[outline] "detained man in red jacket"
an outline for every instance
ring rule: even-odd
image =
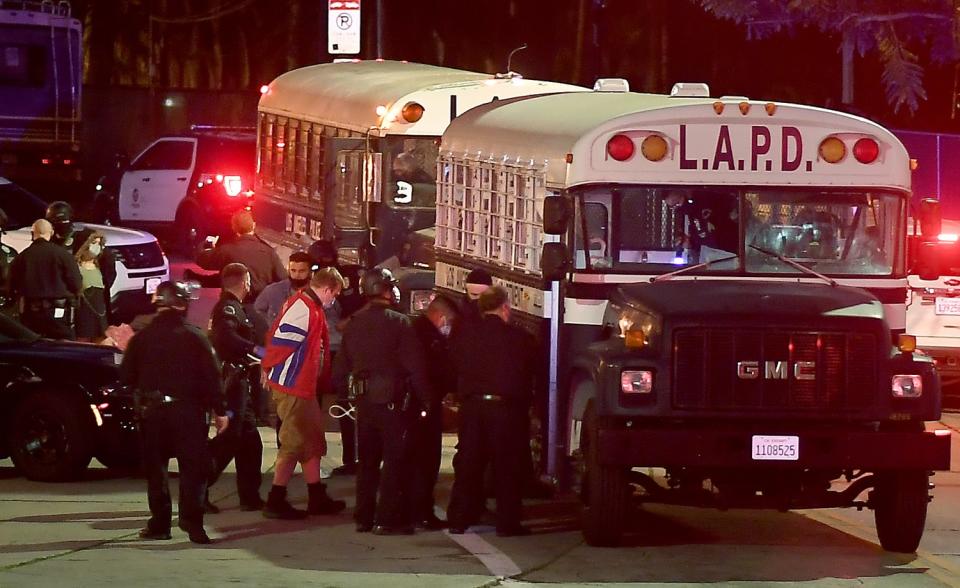
[[[262,365],[277,408],[277,415],[282,421],[273,484],[263,511],[265,518],[301,519],[309,515],[335,514],[345,508],[344,501],[332,500],[327,494],[320,477],[320,460],[326,451],[323,415],[317,399],[317,389],[328,389],[331,371],[328,328],[322,308],[332,305],[345,283],[336,268],[324,268],[313,273],[309,286],[290,297],[284,304],[270,332]],[[295,470],[299,462],[308,488],[308,511],[296,509],[286,500],[286,487]]]

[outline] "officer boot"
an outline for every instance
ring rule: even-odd
[[[281,486],[273,485],[269,493],[267,501],[263,509],[262,513],[264,517],[268,518],[288,520],[297,520],[305,518],[309,514],[305,511],[294,508],[286,499],[287,490],[285,486]]]
[[[346,505],[345,501],[331,499],[326,492],[325,485],[321,482],[308,484],[308,513],[311,515],[328,515],[338,513],[344,509]]]

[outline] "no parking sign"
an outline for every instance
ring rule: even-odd
[[[332,54],[360,54],[360,47],[361,22],[360,17],[360,0],[329,0],[328,9],[328,52]]]

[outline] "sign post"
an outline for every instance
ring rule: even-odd
[[[361,29],[360,10],[361,0],[329,0],[328,7],[328,53],[333,54],[360,54],[360,43]]]

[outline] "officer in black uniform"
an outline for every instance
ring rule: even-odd
[[[251,304],[266,285],[286,279],[287,272],[275,249],[255,234],[256,225],[250,212],[243,209],[234,214],[231,220],[231,226],[235,234],[235,238],[226,242],[218,243],[216,247],[202,251],[198,254],[197,263],[204,269],[219,271],[230,263],[241,263],[246,266],[251,275],[252,286],[249,296]],[[191,272],[184,274],[197,279],[205,287],[217,287],[219,283],[217,274],[201,275]]]
[[[448,298],[439,296],[430,302],[424,313],[413,319],[413,325],[424,352],[433,395],[430,399],[427,415],[411,428],[408,462],[411,480],[410,508],[415,526],[427,529],[441,529],[447,524],[434,514],[434,491],[441,463],[442,447],[443,417],[442,409],[444,396],[456,390],[456,373],[450,356],[449,339],[458,317],[455,304]]]
[[[77,230],[76,226],[73,221],[74,214],[72,206],[64,201],[56,201],[49,204],[45,212],[45,219],[49,221],[53,227],[54,234],[50,241],[66,248],[72,255],[76,255],[79,250],[97,230],[87,227]],[[97,259],[97,265],[104,280],[104,306],[108,325],[113,323],[113,308],[110,291],[116,279],[116,255],[110,247],[104,247]],[[132,310],[141,310],[148,313],[149,308],[136,308]],[[142,305],[147,305],[145,300]]]
[[[341,349],[334,362],[333,380],[335,389],[341,396],[346,396],[351,387],[356,398],[359,460],[357,486],[356,528],[358,532],[372,531],[381,535],[413,534],[413,529],[405,503],[407,491],[403,467],[410,423],[426,411],[432,392],[426,373],[422,351],[408,317],[392,309],[399,299],[398,283],[388,269],[372,269],[364,274],[359,287],[370,303],[353,315],[344,332]]]
[[[38,219],[32,226],[33,242],[13,260],[10,270],[11,288],[18,298],[21,322],[27,327],[43,336],[55,339],[75,339],[74,316],[75,305],[82,288],[82,280],[78,264],[72,255],[64,248],[51,242],[54,233],[52,225],[46,219]]]
[[[158,286],[153,300],[159,311],[151,323],[131,339],[121,366],[121,382],[134,388],[143,442],[143,460],[148,486],[148,498],[151,516],[140,537],[146,539],[170,539],[171,507],[167,470],[169,458],[176,457],[179,469],[179,527],[188,533],[191,542],[203,544],[211,542],[203,527],[203,502],[210,470],[210,462],[207,444],[208,416],[212,412],[219,435],[228,427],[219,366],[213,350],[200,330],[185,322],[191,294],[184,285],[165,281]]]
[[[222,287],[219,300],[211,312],[210,327],[211,341],[221,362],[227,399],[227,413],[231,421],[230,427],[225,434],[219,435],[211,441],[210,448],[213,460],[213,469],[209,481],[209,487],[214,484],[231,460],[236,459],[236,482],[241,511],[258,511],[264,506],[260,496],[262,451],[262,442],[257,428],[255,405],[251,396],[251,378],[260,377],[254,359],[263,356],[263,347],[256,344],[253,324],[248,318],[241,303],[250,290],[250,273],[242,263],[230,263],[221,272]],[[220,512],[208,499],[204,505],[208,513]]]
[[[483,317],[480,321],[466,325],[453,345],[453,356],[458,375],[458,389],[461,399],[458,457],[455,469],[455,479],[448,511],[450,533],[459,534],[476,521],[484,503],[483,476],[488,460],[492,461],[494,487],[497,505],[496,529],[499,536],[525,535],[530,531],[521,525],[523,453],[529,451],[529,430],[524,429],[534,387],[536,348],[532,336],[522,329],[509,323],[510,311],[508,294],[501,286],[493,286],[480,295],[478,305]]]

